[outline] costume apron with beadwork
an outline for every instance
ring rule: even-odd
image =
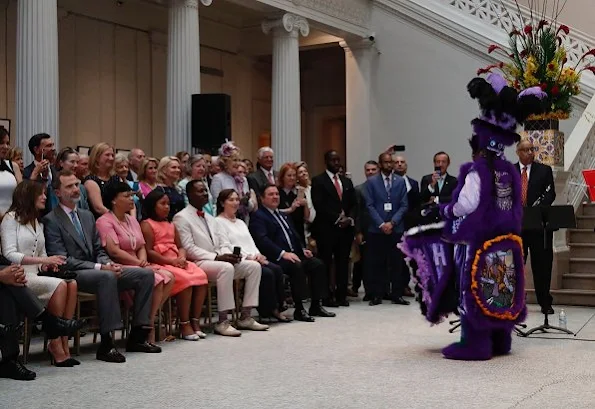
[[[417,264],[417,280],[422,292],[422,311],[430,322],[437,323],[457,309],[461,319],[461,340],[442,349],[445,358],[463,360],[486,360],[494,356],[508,353],[511,348],[511,333],[515,324],[524,321],[526,314],[524,283],[524,262],[520,235],[522,222],[521,184],[520,177],[513,164],[504,158],[504,148],[519,141],[520,137],[515,131],[518,123],[524,121],[529,114],[541,112],[544,93],[537,87],[519,93],[509,87],[501,76],[491,73],[487,79],[475,78],[468,86],[469,94],[481,104],[482,116],[472,121],[473,136],[470,142],[474,152],[474,161],[463,165],[459,174],[459,182],[450,203],[439,207],[443,222],[415,228],[405,234],[401,247],[409,260]],[[458,298],[456,303],[451,302],[454,287]]]

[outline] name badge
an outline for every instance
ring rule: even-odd
[[[384,206],[384,211],[387,212],[391,212],[392,210],[392,203],[385,203]]]

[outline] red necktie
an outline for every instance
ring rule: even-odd
[[[340,186],[338,177],[335,173],[334,178],[334,185],[338,195],[341,200],[342,198],[342,193],[341,186]]]
[[[275,185],[275,183],[274,176],[272,171],[271,170],[268,174],[268,179],[270,184]]]
[[[527,203],[528,179],[527,168],[527,167],[524,167],[522,171],[521,177],[522,187],[521,198],[522,202],[522,206],[526,207]]]
[[[203,213],[205,212],[201,210],[197,210],[197,215],[202,218],[204,218],[205,213]]]

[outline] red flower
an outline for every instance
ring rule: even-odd
[[[584,54],[581,58],[581,60],[587,57],[588,56],[595,56],[595,49],[592,49],[590,50]]]
[[[545,83],[541,83],[540,86],[541,89],[543,90],[541,91],[545,91],[547,88],[547,83],[543,82]]]
[[[539,22],[538,29],[538,30],[549,24],[546,20],[542,20]]]
[[[551,95],[555,97],[555,96],[559,95],[560,91],[560,89],[558,85],[554,85],[551,90]]]
[[[511,37],[518,35],[522,35],[522,33],[518,30],[516,29],[512,31],[509,34],[510,38]]]
[[[524,33],[528,35],[531,35],[533,31],[533,27],[530,25],[526,25],[524,29]]]
[[[559,32],[560,34],[560,31],[564,32],[567,36],[568,35],[570,31],[569,27],[565,25],[560,25],[556,33],[557,36]]]
[[[493,44],[491,45],[490,45],[488,49],[488,53],[490,53],[490,54],[496,50],[501,49],[501,47],[497,45]]]
[[[502,62],[499,63],[490,65],[484,68],[478,69],[477,74],[478,75],[480,75],[488,73],[492,71],[492,69],[500,67],[500,68],[503,67],[504,63]]]
[[[515,80],[514,84],[514,88],[516,89],[520,89],[520,84],[518,80]]]
[[[553,63],[549,63],[547,67],[549,69],[547,70],[553,71],[555,67],[555,66]]]
[[[520,56],[522,58],[526,57],[528,53],[529,52],[525,49],[521,51]]]

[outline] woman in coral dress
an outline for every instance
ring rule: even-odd
[[[141,226],[145,238],[148,257],[149,261],[171,272],[175,277],[175,283],[171,295],[177,294],[176,302],[180,321],[182,338],[188,340],[196,340],[206,337],[199,324],[207,289],[208,281],[206,273],[195,264],[186,262],[186,253],[182,246],[174,224],[168,221],[170,210],[169,198],[167,194],[158,188],[148,194],[143,204],[144,219]]]

